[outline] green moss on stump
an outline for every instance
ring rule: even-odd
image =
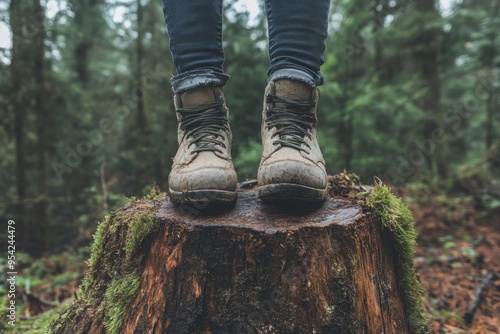
[[[135,216],[130,224],[129,224],[127,236],[126,235],[125,250],[128,257],[134,254],[140,247],[145,238],[154,233],[157,229],[158,225],[155,220],[152,212],[146,212],[144,213],[140,213]]]
[[[122,326],[125,315],[128,307],[139,287],[140,283],[140,276],[137,274],[131,274],[124,277],[114,279],[106,291],[104,300],[105,326],[107,333],[114,334],[118,334]]]
[[[109,214],[105,216],[103,221],[98,223],[97,229],[93,236],[94,241],[91,248],[91,254],[89,259],[88,264],[90,268],[90,272],[86,274],[82,282],[81,290],[84,295],[88,295],[90,291],[94,281],[93,277],[90,273],[94,272],[96,264],[102,256],[103,252],[103,244],[102,240],[105,229],[110,223],[110,219],[111,215]]]
[[[396,274],[399,287],[405,307],[406,315],[410,325],[410,331],[412,334],[429,333],[428,321],[425,315],[423,305],[423,287],[417,277],[414,265],[414,261],[417,232],[415,231],[412,213],[402,200],[391,193],[391,189],[378,180],[373,191],[366,197],[366,204],[371,210],[384,229],[390,237],[396,254]]]
[[[89,271],[82,282],[81,289],[82,293],[81,298],[87,306],[100,304],[98,312],[104,315],[106,332],[113,334],[120,332],[127,309],[138,289],[140,282],[139,263],[143,257],[139,251],[146,239],[156,231],[158,227],[155,217],[155,205],[143,206],[139,206],[139,210],[135,209],[134,203],[130,203],[130,209],[111,213],[100,223],[95,233],[89,261]],[[119,263],[116,259],[125,259],[125,263]],[[125,238],[119,238],[125,233]]]

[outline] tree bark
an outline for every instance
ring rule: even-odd
[[[314,207],[301,205],[268,205],[258,200],[256,190],[240,191],[236,207],[224,211],[176,206],[164,199],[138,201],[125,206],[100,225],[90,262],[92,268],[83,285],[83,294],[53,327],[54,333],[218,333],[319,333],[413,333],[397,276],[397,254],[389,237],[372,213],[353,199],[331,198],[321,205]],[[131,234],[142,235],[138,242]]]

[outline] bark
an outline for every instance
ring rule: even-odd
[[[279,206],[260,203],[255,190],[240,190],[238,204],[232,209],[203,210],[187,206],[176,207],[165,199],[144,200],[128,204],[101,223],[92,252],[91,270],[84,282],[81,296],[53,327],[55,333],[258,333],[413,333],[407,310],[398,276],[398,261],[392,240],[370,210],[351,199],[331,198],[320,206],[310,207],[299,204]],[[140,230],[141,238],[133,237]]]

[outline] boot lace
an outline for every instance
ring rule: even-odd
[[[279,108],[275,107],[266,109],[266,113],[267,128],[270,129],[276,127],[276,133],[272,136],[280,138],[272,142],[273,145],[281,144],[283,146],[294,148],[300,151],[308,152],[302,145],[308,149],[312,148],[305,141],[305,137],[312,139],[311,134],[311,128],[317,124],[317,118],[315,114],[308,111],[315,106],[315,100],[293,100],[282,98],[268,93],[266,96],[266,103],[282,103],[286,105],[286,108]]]
[[[209,103],[193,108],[180,108],[175,111],[180,114],[180,129],[185,132],[184,138],[193,138],[188,146],[196,145],[195,149],[191,151],[191,155],[197,152],[209,151],[223,153],[220,147],[226,148],[224,142],[224,137],[220,132],[229,132],[229,127],[227,117],[227,112],[224,107],[222,98],[217,101]]]

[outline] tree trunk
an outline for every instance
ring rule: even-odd
[[[48,163],[47,154],[48,150],[47,129],[47,125],[50,124],[46,110],[45,97],[46,92],[45,85],[45,77],[44,54],[45,50],[44,43],[45,39],[44,16],[44,11],[39,0],[34,2],[35,15],[37,22],[37,29],[34,42],[34,67],[33,72],[36,86],[35,95],[36,124],[37,142],[37,159],[39,176],[38,177],[38,197],[37,211],[38,215],[37,220],[37,234],[45,252],[49,250],[48,233],[48,197],[49,193],[48,180]]]
[[[136,71],[135,75],[136,83],[135,95],[136,103],[136,124],[132,125],[136,128],[134,131],[136,138],[133,140],[139,145],[143,147],[148,147],[150,144],[147,129],[147,122],[145,112],[145,106],[144,101],[145,97],[145,93],[143,85],[143,76],[142,65],[144,56],[143,33],[144,8],[140,0],[136,0],[137,20],[136,59]],[[144,188],[148,182],[148,173],[150,166],[143,164],[137,164],[135,171],[134,194],[142,194]],[[145,153],[143,150],[139,150],[139,155],[138,157],[140,161],[146,161]]]
[[[416,326],[421,295],[412,300],[404,282],[414,281],[418,286],[414,272],[403,278],[399,255],[390,234],[368,208],[351,199],[331,198],[320,206],[310,207],[299,204],[283,206],[265,204],[258,200],[256,190],[240,191],[237,206],[226,211],[180,206],[176,207],[165,199],[142,200],[128,204],[111,215],[99,226],[90,262],[91,270],[84,281],[81,296],[53,327],[54,333],[232,333],[398,333],[424,333],[425,325]]]
[[[495,139],[495,113],[497,100],[496,94],[498,89],[498,84],[500,84],[500,60],[497,59],[498,50],[498,46],[491,48],[491,54],[489,58],[491,61],[487,65],[489,68],[488,72],[490,80],[487,81],[489,95],[487,101],[487,110],[486,133],[486,147],[487,151],[493,144]],[[493,5],[491,22],[494,22],[500,15],[500,4],[497,0]],[[489,43],[493,46],[495,45],[495,40],[498,38],[496,33],[493,33],[494,29],[492,26],[489,36]]]
[[[339,144],[339,151],[340,161],[342,164],[339,168],[346,170],[350,170],[351,166],[352,157],[353,123],[353,119],[352,114],[346,113],[346,106],[348,99],[345,95],[340,102],[342,107],[340,111],[341,119],[337,127],[337,136]]]
[[[383,85],[388,83],[388,74],[387,67],[384,60],[383,54],[383,50],[384,46],[380,40],[380,31],[384,28],[384,24],[387,16],[389,13],[387,10],[388,5],[386,0],[375,0],[372,8],[373,14],[373,25],[372,29],[374,45],[374,53],[375,72],[377,76],[377,80],[379,85]]]
[[[140,0],[136,0],[137,10],[137,24],[136,57],[136,78],[137,90],[136,95],[137,101],[137,123],[139,127],[141,134],[145,135],[146,129],[146,121],[144,112],[144,98],[143,83],[142,64],[144,55],[143,44],[143,7]]]
[[[25,234],[25,207],[24,202],[26,198],[26,174],[25,151],[25,133],[26,103],[23,103],[22,81],[26,77],[23,73],[23,67],[22,62],[23,50],[22,31],[23,27],[21,18],[23,14],[20,1],[11,0],[9,8],[9,15],[12,34],[11,79],[12,87],[11,96],[12,106],[14,113],[14,128],[16,172],[16,191],[17,195],[16,216],[21,232]],[[19,244],[23,250],[27,243],[23,237]]]
[[[418,63],[420,68],[420,76],[426,89],[426,92],[422,99],[422,108],[425,114],[425,118],[422,124],[422,140],[431,141],[434,143],[433,132],[437,129],[444,129],[441,113],[441,87],[438,70],[438,47],[440,30],[435,23],[441,19],[434,0],[421,0],[415,2],[416,9],[421,18],[421,28],[416,38],[414,56]],[[427,161],[433,175],[442,179],[447,179],[449,167],[446,148],[444,140],[440,140],[439,142],[435,142],[435,150],[431,153],[427,155]]]

